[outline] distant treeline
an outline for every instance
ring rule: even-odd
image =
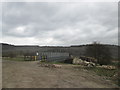
[[[79,45],[65,46],[45,46],[29,45],[14,45],[3,43],[1,43],[2,47],[2,55],[3,57],[10,56],[15,57],[13,56],[18,56],[22,55],[21,56],[27,53],[36,54],[36,52],[66,52],[72,54],[70,55],[79,56],[77,57],[82,56],[88,56],[90,55],[86,54],[86,50],[87,51],[89,47],[94,47],[94,43],[90,44],[83,45]],[[120,46],[114,45],[102,44],[98,44],[108,48],[111,54],[112,59],[118,59],[118,49]],[[105,48],[100,48],[103,49]],[[106,52],[107,54],[107,51]]]

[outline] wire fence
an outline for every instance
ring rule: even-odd
[[[69,59],[69,53],[65,53],[55,52],[41,52],[43,53],[39,53],[39,55],[37,57],[38,60],[42,60],[51,61],[63,61],[67,59],[68,57]]]

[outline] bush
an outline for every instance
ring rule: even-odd
[[[16,54],[12,52],[7,55],[11,58],[17,57],[16,56]]]
[[[65,63],[72,64],[73,63],[73,59],[72,58],[68,58],[63,62]]]
[[[97,63],[101,64],[99,65],[104,65],[112,63],[111,62],[112,57],[111,59],[111,53],[108,47],[104,45],[94,42],[94,43],[88,46],[86,50],[86,54],[85,52],[86,56],[87,56],[91,57],[96,58],[98,62]]]

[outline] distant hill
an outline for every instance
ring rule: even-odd
[[[1,46],[2,44],[2,53],[3,55],[7,54],[11,52],[16,52],[14,53],[20,54],[28,52],[33,52],[31,53],[35,52],[33,53],[38,52],[67,52],[71,54],[71,55],[78,56],[85,55],[86,48],[92,46],[92,44],[83,45],[79,45],[65,46],[67,47],[61,46],[44,46],[30,45],[14,45],[3,43],[0,44]],[[116,59],[118,56],[118,47],[120,47],[120,46],[114,45],[112,45],[104,44],[104,46],[108,47],[110,50],[112,54],[113,59]]]

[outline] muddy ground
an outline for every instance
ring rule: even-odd
[[[3,70],[2,77],[2,87],[5,88],[111,88],[118,87],[109,80],[104,79],[104,78],[99,76],[92,72],[82,69],[75,68],[75,65],[68,65],[66,64],[62,65],[62,68],[56,68],[40,67],[40,66],[37,61],[11,61],[3,60],[2,65]]]

